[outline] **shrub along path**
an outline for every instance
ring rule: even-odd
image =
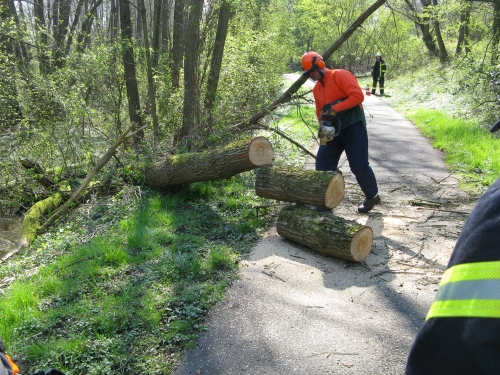
[[[462,226],[475,201],[459,190],[456,178],[447,171],[442,156],[419,132],[414,125],[376,96],[365,96],[365,111],[367,116],[370,148],[370,161],[378,180],[382,203],[366,216],[358,214],[356,208],[363,198],[345,160],[341,167],[346,180],[346,197],[334,211],[337,215],[356,220],[372,228],[375,236],[372,252],[364,262],[356,264],[318,254],[300,245],[279,237],[273,227],[241,264],[241,278],[231,286],[226,301],[208,315],[207,328],[197,342],[197,347],[188,351],[176,374],[230,375],[241,374],[403,374],[408,351],[434,297],[440,279]]]

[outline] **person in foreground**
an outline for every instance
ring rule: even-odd
[[[500,374],[500,177],[481,197],[466,221],[453,251],[447,268],[442,278],[434,301],[427,315],[426,320],[418,333],[409,353],[405,375],[431,375]],[[493,133],[500,128],[500,120],[489,130]]]
[[[302,66],[304,73],[316,82],[313,91],[316,108],[316,112],[320,126],[319,134],[321,142],[316,157],[316,170],[323,171],[333,171],[337,170],[339,160],[344,150],[346,154],[350,168],[366,198],[358,208],[358,213],[366,213],[373,209],[375,205],[381,202],[376,179],[368,158],[368,137],[366,127],[366,121],[362,103],[364,99],[364,95],[355,77],[351,72],[341,69],[327,69],[322,56],[315,52],[311,51],[302,55]]]

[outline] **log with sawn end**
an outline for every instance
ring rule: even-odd
[[[333,215],[333,213],[318,212],[302,206],[288,205],[280,211],[277,222],[277,233],[282,237],[292,240],[323,254],[345,259],[356,262],[359,262],[365,259],[371,251],[373,243],[373,232],[371,228],[353,221],[349,221],[340,217]]]
[[[145,173],[145,181],[148,186],[155,189],[163,189],[183,184],[196,182],[216,180],[228,179],[237,174],[255,169],[261,166],[272,163],[274,159],[274,153],[271,142],[264,137],[257,137],[249,141],[242,141],[229,145],[222,149],[197,153],[189,153],[174,155],[169,157],[153,166],[146,168]]]
[[[342,202],[344,196],[345,184],[343,176],[340,171],[330,172],[308,170],[300,168],[285,166],[266,166],[259,169],[257,174],[255,186],[256,194],[261,197],[283,201],[318,206],[325,206],[332,209]]]

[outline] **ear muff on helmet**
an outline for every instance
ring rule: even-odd
[[[319,57],[315,56],[314,56],[312,61],[313,65],[316,65],[319,69],[323,69],[326,65],[322,57],[320,55]]]

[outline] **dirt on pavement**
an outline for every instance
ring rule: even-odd
[[[433,299],[440,279],[464,222],[476,200],[459,190],[457,180],[445,167],[442,153],[432,148],[428,140],[420,134],[414,125],[376,96],[365,96],[365,111],[368,123],[370,162],[378,181],[382,203],[367,215],[357,214],[357,207],[364,198],[345,160],[340,167],[346,181],[345,199],[332,213],[370,226],[374,232],[374,242],[371,254],[359,264],[321,255],[298,244],[278,236],[273,227],[241,264],[241,278],[232,285],[225,301],[209,314],[207,329],[198,340],[196,349],[189,350],[174,374],[232,375],[242,374],[403,374],[409,349]],[[314,168],[312,159],[307,167]]]

